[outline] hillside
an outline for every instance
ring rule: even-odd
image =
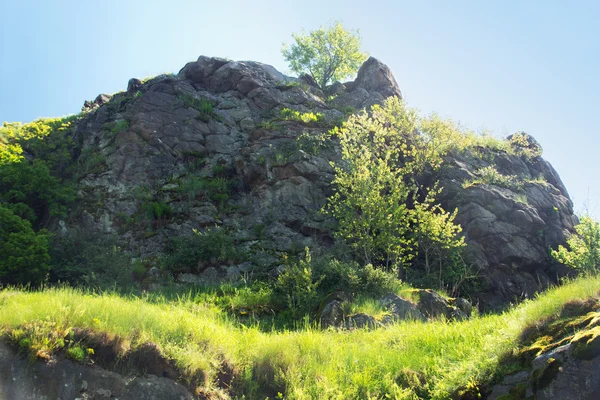
[[[174,75],[129,80],[126,91],[86,101],[78,116],[4,125],[0,131],[0,280],[0,361],[0,395],[94,398],[409,398],[548,398],[554,391],[572,393],[575,388],[562,369],[590,383],[578,398],[594,398],[598,277],[589,276],[555,288],[575,272],[550,256],[550,251],[566,244],[579,222],[568,194],[555,169],[542,158],[542,146],[530,135],[521,131],[502,139],[472,132],[436,115],[424,116],[406,106],[396,80],[387,66],[371,56],[361,67],[355,80],[319,89],[310,76],[288,77],[264,63],[201,57]],[[40,375],[47,384],[34,381]]]
[[[0,324],[10,339],[11,347],[0,345],[0,393],[6,399],[62,397],[101,398],[106,391],[121,399],[220,398],[231,398],[341,399],[356,398],[437,399],[460,398],[518,399],[533,398],[594,399],[600,386],[597,332],[599,301],[596,297],[600,281],[597,277],[578,280],[548,292],[503,314],[476,317],[464,322],[402,322],[378,330],[320,331],[309,327],[295,331],[263,332],[257,328],[240,325],[200,297],[185,297],[175,301],[158,300],[154,298],[125,298],[112,294],[98,295],[70,289],[59,289],[33,293],[6,290],[0,293]],[[16,355],[16,349],[27,350],[43,361],[29,363]],[[137,377],[129,384],[123,376],[141,376],[148,378]],[[164,378],[179,379],[183,386]],[[100,366],[120,373],[107,373]]]
[[[194,260],[174,268],[174,276],[180,280],[205,281],[240,276],[262,276],[281,265],[281,254],[301,254],[307,245],[314,252],[331,252],[337,222],[321,212],[333,192],[334,169],[330,163],[341,161],[339,141],[328,132],[352,114],[376,104],[381,104],[390,96],[403,96],[391,72],[386,66],[372,57],[363,66],[354,82],[333,85],[327,96],[307,82],[285,76],[266,64],[202,57],[186,65],[177,75],[156,77],[143,82],[132,78],[125,93],[98,96],[95,102],[87,102],[83,113],[68,120],[68,127],[49,134],[65,147],[66,157],[52,173],[63,180],[73,182],[76,195],[62,214],[39,210],[38,221],[64,237],[63,242],[88,234],[110,238],[131,255],[144,261],[147,269],[158,265],[152,260],[169,250],[171,241],[190,236],[193,230],[219,229],[230,244],[216,260],[195,265]],[[479,277],[481,292],[468,293],[487,309],[498,309],[512,301],[530,297],[568,272],[548,258],[548,249],[563,244],[577,222],[569,196],[556,171],[541,156],[541,147],[530,135],[514,135],[514,139],[503,140],[462,131],[451,125],[454,130],[445,151],[442,167],[417,178],[424,189],[437,180],[442,190],[438,200],[445,211],[459,210],[455,221],[461,225],[469,253],[469,264]],[[26,158],[49,157],[38,145]],[[68,280],[78,277],[58,273],[55,279]]]

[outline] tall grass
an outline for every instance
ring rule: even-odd
[[[216,307],[184,298],[163,303],[137,298],[125,298],[112,294],[97,295],[72,289],[51,289],[41,292],[25,292],[9,289],[0,292],[0,326],[5,330],[38,320],[48,320],[64,327],[80,327],[120,335],[130,340],[132,348],[147,341],[157,342],[167,357],[171,357],[188,377],[200,372],[209,378],[207,387],[216,387],[215,377],[224,360],[238,371],[236,395],[245,394],[250,398],[275,397],[279,391],[288,399],[407,398],[447,399],[459,388],[471,382],[485,382],[491,374],[501,370],[500,357],[515,348],[519,335],[525,327],[540,320],[557,315],[565,301],[597,295],[600,282],[599,277],[586,277],[551,290],[502,314],[481,316],[462,322],[403,322],[376,330],[324,331],[308,326],[295,331],[263,332],[256,327],[244,327],[234,322]],[[419,378],[411,384],[411,375]]]

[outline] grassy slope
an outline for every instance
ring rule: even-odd
[[[321,331],[310,328],[293,331],[265,333],[256,328],[242,326],[230,320],[217,308],[183,299],[175,302],[152,303],[140,298],[123,298],[116,295],[94,295],[71,289],[52,289],[41,292],[28,293],[10,289],[0,292],[0,327],[7,332],[35,321],[42,321],[33,332],[31,345],[39,349],[53,346],[45,341],[50,330],[65,332],[71,327],[87,328],[126,337],[133,347],[148,341],[157,343],[168,358],[173,358],[188,377],[201,373],[210,377],[208,385],[216,388],[215,377],[224,360],[238,371],[236,391],[246,393],[251,398],[284,392],[286,398],[294,399],[317,398],[383,398],[386,394],[393,398],[417,398],[413,389],[425,398],[446,399],[458,388],[481,382],[493,372],[500,369],[498,358],[515,348],[518,337],[525,327],[543,319],[557,315],[562,305],[567,301],[596,295],[600,286],[599,276],[579,279],[543,294],[501,315],[475,317],[468,321],[448,323],[441,321],[428,323],[406,322],[373,331]]]

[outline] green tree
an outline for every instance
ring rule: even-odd
[[[431,119],[421,120],[414,111],[407,109],[402,101],[396,98],[388,98],[383,107],[374,106],[370,114],[364,113],[351,117],[337,133],[340,139],[343,161],[335,166],[335,193],[329,198],[328,209],[339,222],[337,235],[345,240],[365,262],[384,266],[388,269],[399,266],[408,267],[418,255],[424,256],[426,272],[431,272],[431,266],[438,265],[442,269],[444,259],[449,252],[464,246],[464,240],[459,235],[461,228],[453,222],[456,212],[448,213],[434,200],[440,191],[435,184],[430,190],[419,185],[417,177],[428,168],[436,168],[441,164],[442,148],[439,144],[442,138],[432,139],[439,129],[433,129]]]
[[[50,257],[48,253],[49,234],[45,231],[34,232],[29,222],[16,215],[9,209],[0,204],[0,284],[37,284],[44,280],[49,271],[49,263]]]
[[[361,39],[358,31],[347,31],[339,21],[327,28],[322,27],[307,34],[292,34],[295,43],[290,46],[284,45],[282,51],[285,60],[289,63],[291,70],[298,74],[307,73],[313,77],[321,89],[325,90],[326,86],[331,83],[355,74],[361,65],[367,59],[367,54],[360,52]]]
[[[564,264],[577,269],[583,270],[584,272],[593,273],[597,272],[600,265],[600,224],[588,216],[584,216],[575,228],[578,235],[574,235],[567,241],[569,249],[559,244],[558,250],[552,250],[551,254],[555,259]]]

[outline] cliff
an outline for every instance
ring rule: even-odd
[[[332,190],[333,169],[330,163],[341,160],[339,144],[326,133],[351,113],[383,102],[388,96],[403,96],[389,68],[373,57],[363,64],[355,81],[331,86],[326,97],[307,77],[289,78],[268,65],[247,61],[239,62],[201,56],[197,61],[188,63],[177,75],[162,75],[144,82],[130,79],[127,91],[110,96],[101,95],[93,102],[86,102],[84,115],[74,128],[73,138],[78,148],[76,159],[83,169],[78,183],[76,205],[66,219],[54,221],[54,229],[65,234],[76,229],[116,235],[121,246],[140,259],[149,259],[164,252],[172,239],[219,226],[231,234],[234,255],[203,261],[192,271],[181,270],[178,278],[187,281],[208,281],[267,272],[278,267],[282,253],[295,253],[307,246],[325,252],[333,246],[335,221],[320,212]],[[462,226],[472,266],[483,282],[472,296],[489,310],[519,299],[527,298],[569,272],[548,257],[548,248],[563,244],[577,222],[569,196],[555,169],[541,157],[541,147],[530,135],[521,135],[522,141],[507,139],[503,148],[482,145],[449,152],[445,157],[444,167],[422,178],[425,183],[437,181],[443,189],[440,200],[446,210],[458,209],[456,220]],[[491,168],[501,177],[509,177],[512,185],[480,177]],[[249,256],[236,258],[237,250]]]

